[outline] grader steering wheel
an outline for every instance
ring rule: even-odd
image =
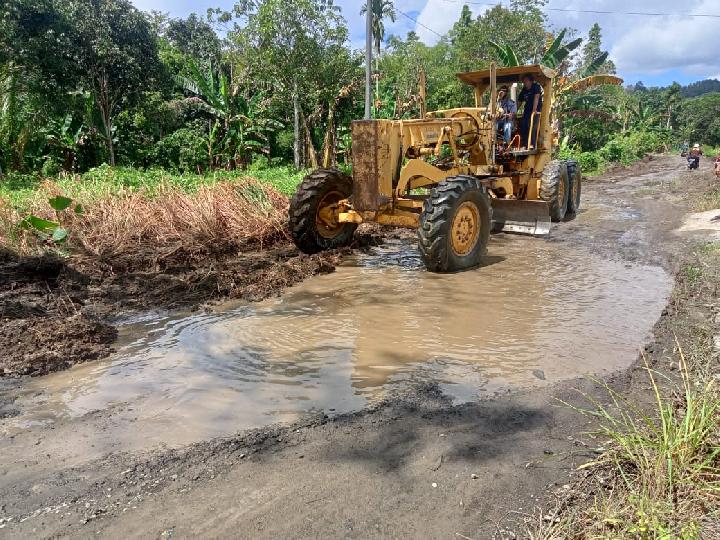
[[[477,144],[480,138],[480,126],[476,118],[469,113],[463,111],[459,111],[452,114],[450,118],[459,119],[469,118],[472,122],[474,129],[468,133],[461,135],[457,143],[458,148],[465,150],[468,150]],[[469,134],[472,138],[470,140],[466,139]]]

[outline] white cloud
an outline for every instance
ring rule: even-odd
[[[717,44],[719,19],[686,16],[682,18],[671,17],[653,18],[640,25],[632,27],[619,37],[612,47],[611,55],[620,70],[654,73],[672,69],[678,69],[698,75],[720,69],[720,58],[718,54],[720,48]],[[720,9],[720,0],[705,0],[686,10],[686,13],[717,13]]]
[[[720,0],[685,0],[682,4],[675,0],[565,0],[561,3],[557,2],[549,2],[547,6],[590,11],[609,11],[615,13],[582,13],[575,11],[546,11],[551,26],[556,29],[570,27],[578,30],[580,36],[585,37],[590,26],[597,21],[602,27],[604,47],[610,51],[621,75],[630,74],[633,79],[656,76],[661,80],[683,74],[688,78],[706,78],[708,73],[719,73],[714,77],[720,80],[720,60],[718,38],[720,34],[720,19],[687,17],[689,13],[720,14]],[[422,40],[429,44],[436,43],[439,38],[431,29],[444,35],[459,18],[465,0],[395,0],[396,9],[418,19],[418,25],[398,12],[397,22],[385,21],[386,37],[392,34],[403,36],[413,28]],[[176,16],[183,16],[194,10],[203,13],[208,4],[231,7],[235,0],[132,0],[140,9],[158,9],[172,12]],[[353,47],[362,47],[364,39],[364,19],[359,13],[364,0],[337,0],[349,25]],[[673,13],[673,17],[657,17],[620,14],[627,11]],[[476,16],[488,6],[469,4]],[[496,0],[507,5],[508,0]]]
[[[419,23],[416,28],[416,31],[421,40],[429,44],[433,44],[437,42],[439,38],[436,32],[442,35],[448,32],[453,25],[459,18],[462,8],[462,4],[443,0],[428,0],[417,19]]]

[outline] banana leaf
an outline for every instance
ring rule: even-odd
[[[562,90],[563,92],[570,91],[582,91],[594,86],[609,85],[620,85],[623,83],[623,79],[610,75],[595,75],[586,77],[573,82],[568,85]]]

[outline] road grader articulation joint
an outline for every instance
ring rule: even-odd
[[[538,65],[496,69],[494,65],[488,70],[458,74],[460,79],[474,88],[475,106],[429,112],[422,119],[357,121],[352,123],[352,177],[336,169],[321,169],[307,175],[290,204],[290,228],[294,241],[303,252],[312,253],[348,245],[358,224],[369,222],[417,229],[419,249],[428,270],[438,272],[451,272],[478,266],[486,250],[491,229],[535,235],[546,235],[550,229],[550,221],[560,221],[578,211],[580,202],[581,172],[576,162],[552,160],[554,137],[551,116],[553,105],[553,71]],[[499,140],[497,126],[498,111],[497,84],[516,85],[524,74],[531,74],[543,89],[543,109],[531,118],[530,129],[537,146],[520,147],[518,135],[508,144]]]

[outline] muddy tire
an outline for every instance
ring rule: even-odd
[[[565,161],[553,160],[544,169],[541,181],[540,192],[540,198],[548,203],[550,216],[553,222],[558,222],[563,220],[567,211],[569,194],[569,183],[567,166]]]
[[[570,159],[567,163],[567,168],[569,184],[569,192],[566,216],[570,216],[574,217],[580,209],[581,201],[582,176],[580,164],[576,161]]]
[[[357,225],[352,223],[333,223],[322,217],[320,211],[330,205],[347,198],[352,194],[352,178],[346,174],[336,169],[319,169],[306,176],[291,200],[289,214],[289,227],[293,241],[302,252],[309,254],[317,253],[326,250],[346,246],[351,242]]]
[[[486,253],[491,227],[492,210],[488,193],[476,177],[461,175],[448,178],[432,189],[429,198],[425,201],[418,230],[419,250],[427,269],[432,272],[454,272],[475,267],[480,264],[482,255]]]

